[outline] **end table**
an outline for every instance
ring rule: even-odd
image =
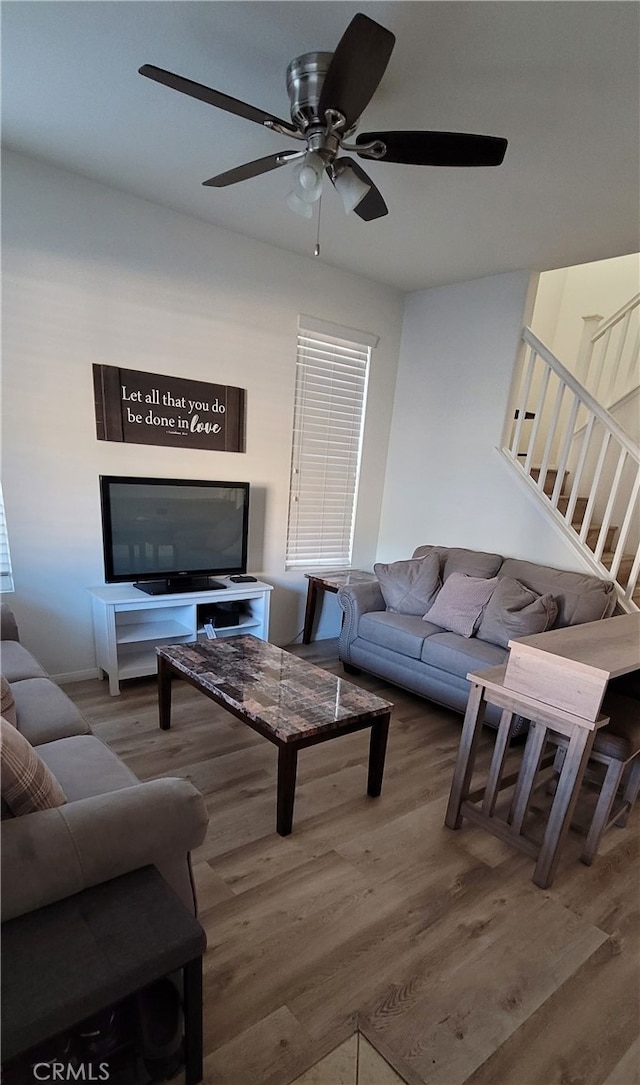
[[[308,587],[302,643],[309,644],[311,640],[317,598],[319,592],[324,591],[337,593],[341,587],[354,584],[374,581],[376,577],[373,573],[350,568],[341,570],[327,570],[326,572],[310,573],[304,574],[309,582]]]

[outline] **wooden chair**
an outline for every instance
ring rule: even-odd
[[[585,774],[583,785],[599,785],[599,795],[581,856],[582,862],[590,866],[596,856],[603,833],[613,824],[623,828],[640,790],[640,701],[617,693],[607,693],[602,708],[603,713],[610,716],[610,723],[597,732],[590,755],[588,770]],[[549,732],[548,741],[557,747],[551,789],[559,774],[568,741],[564,736]],[[604,766],[604,775],[602,769],[595,766]]]

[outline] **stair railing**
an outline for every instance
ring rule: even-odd
[[[599,403],[609,409],[636,388],[640,382],[638,359],[640,355],[640,293],[635,296],[608,319],[604,320],[599,316],[584,316],[584,328],[577,359],[576,374],[583,385]]]
[[[615,581],[620,606],[627,611],[639,610],[640,542],[640,519],[638,509],[640,486],[640,450],[597,399],[570,373],[530,329],[526,328],[513,380],[501,452],[552,517],[554,523],[579,552],[588,568]]]

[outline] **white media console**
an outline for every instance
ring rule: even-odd
[[[120,694],[120,680],[154,674],[157,669],[156,646],[160,644],[182,643],[208,637],[204,626],[215,604],[241,603],[239,618],[228,625],[221,625],[219,613],[215,623],[216,636],[230,636],[247,633],[268,641],[270,597],[273,586],[260,581],[238,584],[225,577],[218,577],[229,586],[223,589],[158,595],[149,595],[129,584],[100,586],[89,589],[91,597],[97,664],[103,676],[108,674],[110,695]]]

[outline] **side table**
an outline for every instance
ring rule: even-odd
[[[1,1056],[4,1063],[169,974],[182,969],[185,1067],[185,1085],[197,1085],[202,1079],[202,958],[206,945],[205,931],[153,866],[144,867],[2,924],[2,1015]]]
[[[594,721],[589,721],[565,710],[552,707],[528,695],[517,693],[505,686],[505,666],[469,673],[466,678],[472,682],[445,820],[450,829],[459,829],[465,817],[536,860],[533,882],[541,888],[547,888],[553,882],[563,843],[570,825],[582,779],[596,731],[609,722],[609,717],[601,715]],[[567,737],[567,751],[546,826],[542,846],[537,845],[524,834],[524,822],[528,810],[537,773],[543,758],[548,730]],[[483,728],[485,703],[498,704],[502,712],[486,784],[475,791],[471,790],[478,743]],[[508,777],[503,776],[513,719],[518,714],[528,717],[531,722],[519,770]],[[499,790],[513,784],[515,789],[507,821],[496,815],[496,802]]]
[[[309,582],[308,586],[305,616],[302,640],[302,644],[309,644],[311,640],[317,599],[319,592],[327,591],[335,594],[344,586],[360,583],[370,582],[376,579],[373,573],[355,569],[345,569],[341,570],[332,570],[325,573],[306,573],[305,576]]]

